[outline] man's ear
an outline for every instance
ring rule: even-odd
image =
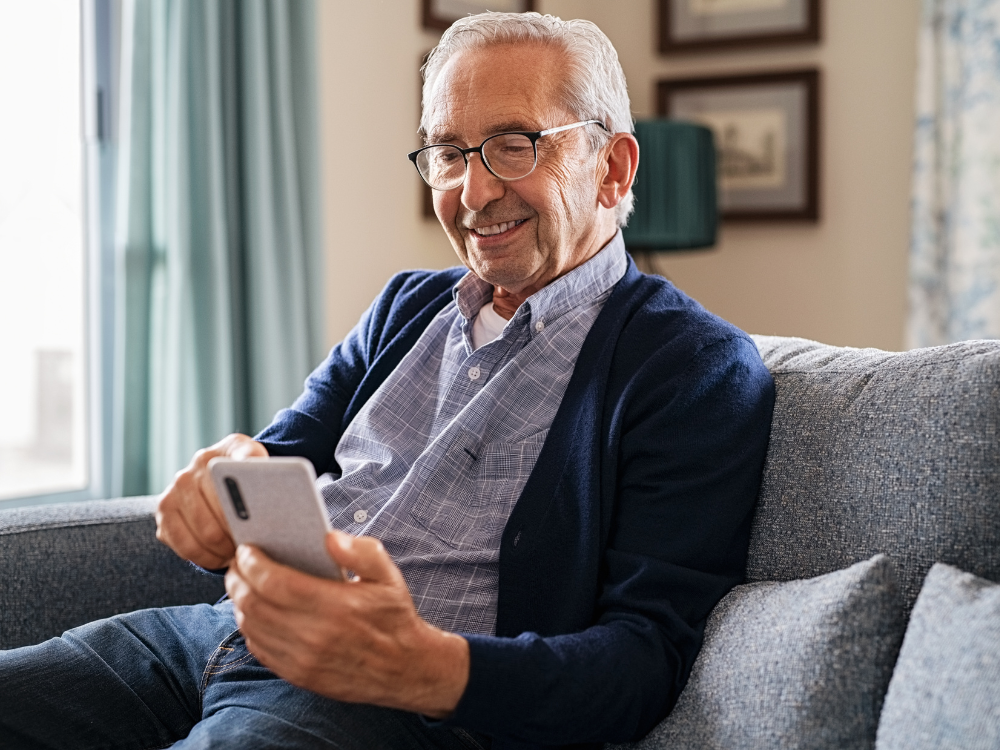
[[[616,133],[605,147],[603,157],[606,162],[606,172],[598,187],[598,201],[604,208],[613,209],[625,197],[635,178],[639,157],[639,148],[636,139],[630,133]]]

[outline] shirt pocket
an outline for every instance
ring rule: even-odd
[[[426,476],[410,510],[410,515],[419,525],[456,550],[498,549],[504,526],[534,466],[548,433],[546,429],[519,440],[482,442],[475,434],[462,430],[436,466]]]

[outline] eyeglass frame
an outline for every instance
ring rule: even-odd
[[[427,145],[407,154],[407,158],[413,163],[424,183],[434,190],[445,191],[455,189],[464,183],[468,170],[468,153],[479,153],[482,163],[491,174],[498,179],[507,182],[523,179],[533,173],[537,165],[537,141],[544,136],[595,123],[610,135],[610,131],[602,121],[592,119],[539,131],[509,131],[489,136],[477,147],[463,148],[450,144],[437,143]],[[527,137],[531,142],[533,150],[533,164],[531,168],[526,174],[513,178],[503,177],[495,172],[490,165],[483,152],[483,148],[487,142],[493,139],[510,135],[519,135]],[[417,164],[418,155],[425,150],[438,147],[449,147],[458,150],[463,157],[465,167],[462,182],[452,188],[437,188],[426,181]]]

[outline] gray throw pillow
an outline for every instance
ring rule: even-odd
[[[907,610],[913,605],[928,571],[935,562],[944,562],[992,580],[1000,580],[1000,439],[1000,398],[1000,341],[971,341],[898,353],[828,346],[802,339],[754,336],[763,359],[775,379],[776,398],[768,452],[753,523],[746,574],[747,582],[797,580],[835,571],[881,552],[891,556]]]
[[[929,573],[917,599],[888,691],[878,730],[877,750],[963,749],[972,750],[1000,748],[1000,585],[943,564],[936,564]]]
[[[704,643],[687,685],[671,714],[643,740],[632,746],[638,750],[788,748],[873,748],[879,713],[904,630],[903,604],[891,563],[883,554],[845,569],[806,580],[749,584],[735,587],[712,612],[707,623]]]

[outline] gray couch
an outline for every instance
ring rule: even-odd
[[[1000,342],[982,341],[901,353],[831,347],[801,339],[755,337],[762,356],[775,377],[777,396],[771,439],[752,536],[746,585],[738,587],[716,608],[706,627],[706,643],[688,686],[671,716],[634,748],[869,747],[880,747],[1000,747],[1000,586],[1000,522]],[[222,593],[221,582],[182,563],[153,539],[152,499],[139,498],[0,511],[0,648],[32,643],[94,618],[141,607],[215,600]]]

